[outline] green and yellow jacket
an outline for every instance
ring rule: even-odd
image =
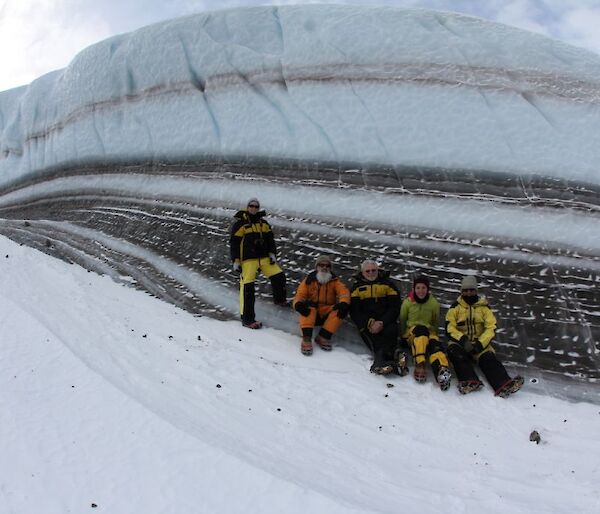
[[[495,335],[496,325],[496,319],[485,297],[479,297],[478,301],[470,306],[460,295],[455,303],[454,302],[446,314],[446,332],[451,341],[458,342],[465,334],[471,342],[479,341],[483,349],[489,346],[491,341]]]
[[[429,293],[426,299],[422,302],[417,299],[413,291],[407,297],[402,303],[400,313],[400,333],[406,338],[410,329],[418,324],[428,328],[431,336],[438,338],[438,328],[440,311],[440,307],[439,303],[435,297]]]
[[[248,211],[244,209],[237,212],[234,217],[234,222],[231,228],[230,235],[230,252],[232,261],[238,260],[242,262],[249,259],[256,259],[268,257],[270,253],[276,254],[276,247],[273,233],[271,227],[268,222],[263,219],[266,214],[264,210],[259,212],[254,215],[250,215]]]
[[[367,281],[363,276],[361,272],[357,274],[351,291],[350,314],[353,321],[360,331],[366,329],[372,321],[378,320],[383,321],[384,326],[397,322],[400,306],[400,296],[397,288],[393,281],[385,271],[380,270],[377,279],[373,281]]]

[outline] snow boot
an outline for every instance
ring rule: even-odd
[[[262,328],[262,324],[260,321],[244,322],[243,320],[242,324],[244,327],[252,329],[258,329]]]
[[[446,367],[442,366],[439,370],[436,378],[441,390],[443,391],[447,390],[450,386],[451,382],[451,374],[450,370]]]
[[[308,356],[312,355],[313,351],[313,347],[312,342],[310,337],[303,337],[301,341],[301,353]]]
[[[397,370],[396,369],[397,374],[401,376],[405,376],[409,373],[409,369],[407,363],[407,355],[398,348],[394,353],[394,360],[396,364]]]
[[[318,334],[315,338],[315,342],[322,350],[327,351],[331,351],[332,349],[331,341],[325,338]]]
[[[477,391],[482,388],[484,384],[478,380],[464,380],[459,382],[457,386],[460,394],[467,394],[472,392]]]
[[[495,391],[495,395],[504,398],[506,398],[512,394],[520,390],[524,383],[523,377],[517,376],[504,384],[499,388]]]
[[[387,362],[386,363],[376,364],[374,362],[370,369],[370,372],[373,373],[380,375],[387,375],[393,372],[394,371],[394,367],[391,363]]]
[[[423,363],[419,363],[415,365],[415,367],[414,372],[413,372],[415,380],[420,383],[424,383],[426,380],[426,373],[425,364]]]

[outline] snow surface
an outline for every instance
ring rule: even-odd
[[[224,219],[248,196],[259,195],[277,228],[310,228],[314,234],[336,235],[346,230],[340,220],[360,226],[356,239],[369,245],[399,241],[385,227],[457,235],[454,241],[412,241],[413,245],[465,247],[481,236],[511,243],[484,250],[488,257],[598,271],[597,197],[600,126],[600,57],[523,31],[458,15],[428,11],[332,6],[302,6],[224,11],[179,19],[106,40],[81,52],[69,66],[0,96],[0,207],[24,208],[56,198],[52,211],[60,212],[60,199],[92,198],[100,203],[121,197],[123,217],[140,208],[184,202],[189,210]],[[300,355],[293,311],[288,312],[260,333],[243,329],[237,324],[196,317],[142,293],[0,238],[4,282],[0,295],[3,324],[0,394],[4,423],[0,424],[0,513],[79,512],[93,508],[110,513],[363,512],[600,512],[598,431],[600,408],[590,403],[568,403],[545,394],[544,378],[530,376],[524,391],[504,402],[488,390],[465,397],[406,379],[370,376],[368,355],[356,353],[340,333],[332,354]],[[63,176],[56,171],[115,162],[198,162],[231,158],[248,163],[271,158],[298,159],[304,162],[353,163],[367,167],[370,163],[556,177],[559,187],[589,182],[589,209],[563,204],[558,208],[467,198],[420,197],[286,183],[135,174]],[[150,250],[86,226],[69,223],[41,210],[30,225],[52,234],[80,236],[137,257],[234,313],[237,309],[237,293]],[[470,213],[485,206],[485,222],[473,227]],[[541,252],[523,251],[515,241],[542,245]],[[274,307],[259,302],[260,313],[275,321]],[[528,441],[533,428],[542,433],[541,445]],[[98,257],[90,267],[104,272],[107,266]],[[2,222],[25,231],[21,219]]]
[[[346,350],[339,339],[333,352],[304,357],[298,350],[298,338],[274,329],[248,331],[237,324],[196,317],[149,296],[0,237],[0,249],[3,284],[0,294],[3,342],[0,358],[0,402],[3,418],[0,427],[0,512],[19,514],[83,512],[93,508],[113,514],[216,513],[345,513],[450,512],[529,513],[596,512],[600,509],[600,449],[596,439],[600,426],[600,407],[587,403],[570,403],[524,390],[507,400],[494,397],[489,390],[461,397],[454,387],[443,394],[431,382],[419,386],[409,377],[383,378],[368,374],[369,358]],[[541,444],[528,441],[533,429],[541,434]]]
[[[252,8],[206,13],[157,24],[103,41],[82,51],[66,69],[47,74],[28,86],[0,93],[0,185],[12,183],[25,175],[84,162],[186,160],[217,156],[254,157],[441,167],[557,177],[599,184],[597,165],[600,157],[600,59],[596,54],[520,30],[457,14],[378,7],[321,5]]]

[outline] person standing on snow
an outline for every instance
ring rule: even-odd
[[[314,326],[320,326],[321,328],[314,342],[324,350],[329,352],[332,348],[331,343],[332,335],[338,330],[349,311],[350,303],[350,294],[348,289],[341,280],[333,273],[331,260],[326,256],[321,256],[316,259],[315,270],[309,273],[300,283],[293,301],[293,307],[300,315],[299,323],[302,334],[301,351],[304,355],[311,355],[313,351],[312,338]]]
[[[428,359],[437,382],[443,392],[450,387],[451,379],[451,374],[448,367],[448,359],[443,350],[438,335],[438,327],[440,311],[440,306],[437,300],[430,292],[430,284],[428,279],[422,275],[413,280],[413,287],[407,298],[403,301],[400,311],[400,329],[402,336],[409,344],[415,364],[414,377],[417,382],[426,382],[425,364]]]
[[[372,260],[365,260],[361,265],[361,271],[356,276],[351,292],[351,298],[350,315],[357,328],[362,339],[372,352],[374,360],[370,372],[385,375],[395,372],[401,375],[407,374],[405,358],[398,348],[398,320],[400,305],[400,296],[396,286],[387,273],[379,269],[378,264]]]
[[[260,210],[260,204],[257,198],[251,198],[247,204],[247,208],[239,211],[235,214],[230,233],[230,252],[234,272],[240,273],[240,306],[241,318],[243,326],[253,329],[259,329],[263,324],[255,319],[255,285],[256,275],[259,270],[271,281],[273,300],[276,305],[288,306],[286,296],[286,276],[277,262],[276,256],[277,251],[273,232],[270,225],[264,218],[266,213]]]
[[[477,363],[497,396],[506,397],[518,391],[524,383],[524,379],[519,376],[511,378],[503,365],[498,359],[492,346],[492,340],[495,335],[496,327],[496,319],[485,297],[478,295],[476,278],[472,276],[466,276],[462,279],[461,288],[461,294],[446,313],[446,332],[449,338],[448,354],[457,376],[459,393],[464,394],[478,390],[483,386],[474,369],[473,362]]]

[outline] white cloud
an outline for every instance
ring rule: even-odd
[[[588,48],[600,53],[600,7],[592,8],[575,8],[566,14],[561,31],[564,38],[570,39],[573,43],[583,47]]]
[[[3,71],[0,77],[0,90],[26,84],[45,73],[66,66],[78,51],[92,43],[109,36],[111,32],[109,27],[100,16],[82,17],[71,11],[68,5],[59,0],[6,0],[0,11],[0,60]]]
[[[550,29],[539,21],[544,18],[544,11],[541,10],[539,3],[528,0],[513,0],[504,2],[498,9],[495,15],[495,21],[520,28],[526,30],[546,35],[551,35]]]
[[[77,53],[87,46],[117,33],[134,30],[142,26],[162,20],[201,11],[265,4],[283,5],[314,3],[318,0],[169,0],[46,0],[0,0],[0,91],[30,82],[44,73],[66,66]],[[376,0],[376,3],[404,7],[419,7],[466,13],[547,35],[600,53],[600,36],[596,28],[600,25],[600,0]],[[369,0],[325,0],[332,3],[369,4]]]

